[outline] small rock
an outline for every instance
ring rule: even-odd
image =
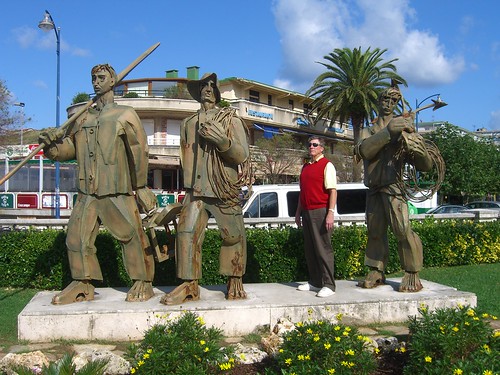
[[[254,363],[261,362],[268,357],[267,353],[255,347],[250,346],[250,347],[245,346],[240,343],[236,343],[234,350],[234,353],[241,363],[246,364],[250,364]]]
[[[34,374],[39,373],[44,366],[48,366],[49,362],[46,356],[40,351],[34,351],[36,352],[24,353],[20,354],[10,353],[5,356],[0,362],[0,373],[5,373],[9,375],[15,374],[15,372],[10,369],[15,366],[20,366],[28,368],[32,370]]]

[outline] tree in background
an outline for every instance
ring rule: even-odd
[[[89,101],[90,99],[90,95],[87,93],[83,92],[79,92],[77,93],[76,93],[72,100],[72,105],[84,102],[85,103]]]
[[[5,81],[0,79],[0,145],[18,144],[19,140],[19,136],[18,132],[13,132],[13,130],[20,129],[28,122],[32,120],[26,117],[23,110],[21,110],[17,106],[17,110],[13,111],[12,108],[14,106],[13,97],[6,85]]]
[[[440,194],[449,197],[446,201],[456,203],[466,203],[471,200],[490,198],[497,199],[500,190],[500,150],[491,142],[464,132],[457,127],[450,124],[445,124],[433,132],[423,135],[428,139],[435,143],[439,149],[446,165],[445,178],[440,190]]]
[[[301,162],[307,155],[302,145],[296,141],[290,133],[281,133],[268,139],[263,137],[255,142],[259,150],[252,151],[252,161],[255,175],[264,175],[268,184],[296,182],[300,173]]]
[[[354,142],[356,144],[364,124],[376,110],[378,97],[380,92],[391,85],[391,79],[407,86],[406,81],[396,73],[396,68],[393,63],[398,60],[383,61],[382,55],[388,50],[376,48],[372,51],[369,47],[364,53],[360,47],[352,49],[347,48],[337,49],[323,57],[327,62],[318,62],[325,67],[326,71],[318,76],[306,94],[314,98],[311,109],[316,115],[316,123],[327,119],[326,125],[330,127],[337,121],[342,124],[350,122],[353,126]],[[357,163],[353,163],[353,182],[361,181],[361,166]]]

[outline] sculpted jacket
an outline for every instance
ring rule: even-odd
[[[104,106],[103,110],[90,109],[76,120],[68,135],[63,138],[61,142],[53,143],[44,149],[45,155],[53,160],[64,161],[76,159],[78,163],[78,189],[83,193],[100,197],[110,195],[123,194],[132,195],[134,191],[147,185],[148,158],[148,148],[146,134],[138,116],[132,107],[119,105],[112,103]]]
[[[206,141],[197,134],[200,126],[197,114],[186,118],[181,125],[181,161],[183,172],[185,189],[192,189],[195,196],[221,198],[217,192],[221,184],[235,184],[238,179],[238,166],[249,157],[249,149],[244,124],[237,116],[230,113],[231,109],[220,109],[216,108],[208,111],[207,116],[216,119],[222,123],[230,140],[230,147],[226,150],[220,151],[212,144]]]

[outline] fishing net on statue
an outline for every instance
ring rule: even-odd
[[[440,188],[443,182],[445,174],[445,162],[441,155],[437,146],[431,141],[423,138],[419,135],[415,133],[409,133],[414,137],[420,137],[423,141],[433,164],[432,170],[427,172],[418,172],[413,162],[414,156],[407,144],[409,135],[406,132],[401,138],[400,150],[396,156],[399,159],[403,158],[405,162],[401,163],[401,168],[398,174],[398,179],[397,183],[405,199],[416,202],[422,202],[431,198]]]

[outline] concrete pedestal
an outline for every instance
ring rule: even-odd
[[[125,302],[127,288],[96,288],[95,300],[59,306],[51,305],[51,299],[57,292],[38,292],[18,316],[18,339],[33,342],[48,342],[59,339],[78,340],[132,341],[141,339],[147,329],[160,320],[163,315],[173,317],[189,310],[203,317],[207,325],[220,328],[226,337],[241,336],[251,333],[260,327],[272,328],[280,318],[285,317],[295,322],[311,319],[325,319],[334,318],[337,313],[343,313],[343,323],[353,325],[364,325],[374,323],[405,322],[409,315],[417,315],[419,306],[424,303],[431,310],[438,308],[454,307],[458,304],[476,306],[477,299],[474,293],[462,292],[450,287],[423,280],[424,289],[417,293],[401,293],[397,291],[401,279],[387,279],[387,284],[373,289],[363,289],[357,286],[357,281],[337,281],[337,293],[329,298],[317,298],[314,292],[303,292],[295,290],[299,283],[279,284],[244,284],[248,296],[246,300],[227,301],[224,295],[225,285],[209,286],[201,286],[201,300],[174,306],[167,306],[160,303],[160,299],[163,294],[171,291],[174,287],[155,287],[155,296],[146,302]]]

